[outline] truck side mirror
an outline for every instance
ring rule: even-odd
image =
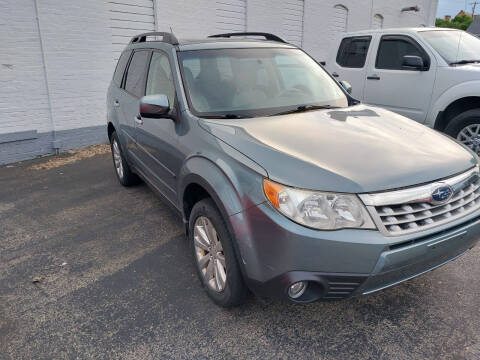
[[[403,58],[402,66],[406,69],[410,70],[419,71],[425,71],[426,69],[423,59],[421,57],[417,56],[406,55]]]

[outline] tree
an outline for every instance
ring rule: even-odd
[[[435,23],[436,27],[453,28],[463,30],[467,30],[473,20],[471,16],[464,14],[466,15],[460,15],[451,20],[450,21],[445,19],[437,18]]]

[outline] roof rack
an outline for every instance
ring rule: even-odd
[[[178,45],[179,44],[178,40],[173,33],[165,32],[149,32],[147,33],[143,33],[135,36],[131,39],[130,44],[146,42],[147,41],[147,37],[154,36],[158,37],[162,37],[162,40],[156,40],[174,45]]]
[[[270,33],[260,32],[237,32],[235,33],[229,33],[210,35],[209,38],[228,38],[232,37],[251,36],[262,36],[267,40],[285,43],[287,42],[275,35]]]

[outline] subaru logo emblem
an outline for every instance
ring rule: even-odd
[[[438,187],[432,192],[431,198],[432,196],[432,203],[437,204],[439,204],[447,202],[453,195],[453,190],[451,186],[447,185],[443,185]]]

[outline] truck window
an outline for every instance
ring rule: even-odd
[[[352,68],[363,68],[365,64],[368,51],[371,40],[371,37],[356,37],[344,38],[341,43],[338,51],[336,60],[337,64],[343,67]]]
[[[375,67],[378,69],[397,70],[407,70],[402,65],[404,56],[408,55],[413,56],[418,56],[424,59],[425,64],[429,64],[429,59],[427,54],[410,38],[403,36],[383,36],[379,45]]]

